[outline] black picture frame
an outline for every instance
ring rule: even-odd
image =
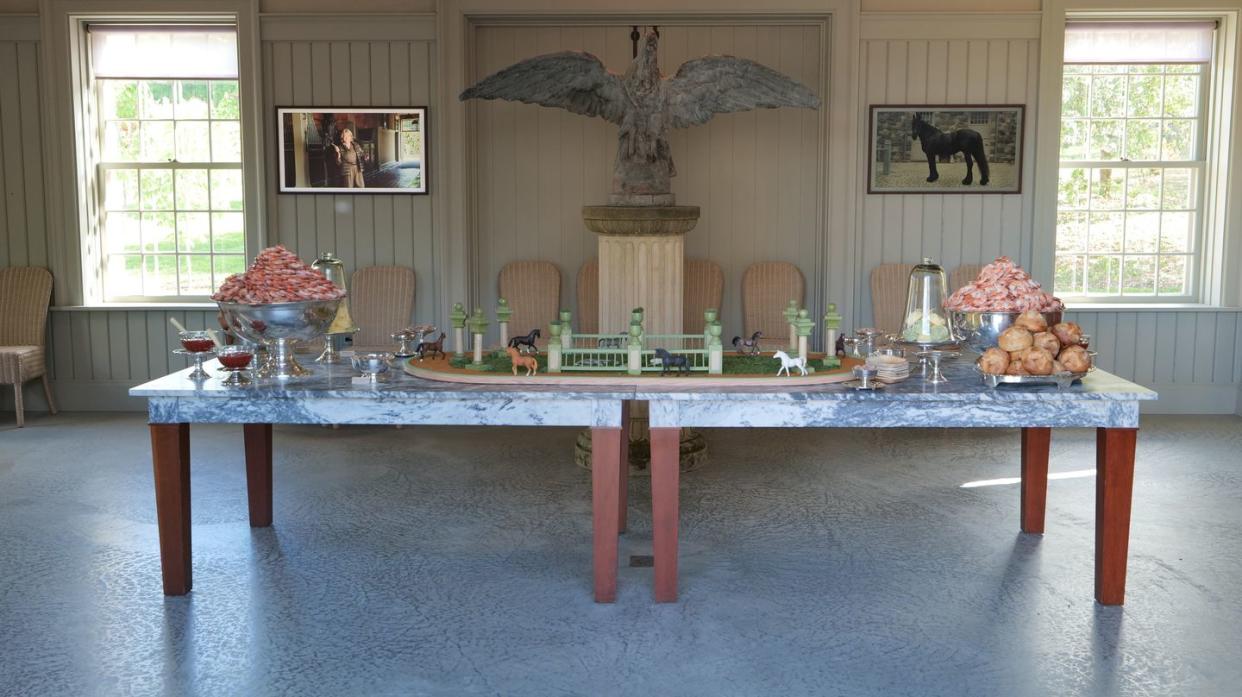
[[[870,105],[868,119],[867,194],[1021,194],[1024,159],[1025,104],[986,105],[940,104],[933,105]],[[923,138],[914,139],[914,117],[916,113],[933,128],[950,137],[948,162],[941,153],[935,156],[938,180],[927,183],[931,168],[923,148]],[[982,185],[982,171],[977,162],[976,149],[971,147],[977,137],[981,142],[990,175],[987,185]],[[959,146],[964,146],[972,153],[971,184],[963,184],[967,170],[965,156]],[[963,130],[972,131],[974,135],[954,135]]]
[[[425,195],[429,193],[428,158],[430,127],[427,107],[316,107],[280,106],[276,109],[277,134],[276,143],[278,194],[390,194]],[[349,175],[350,164],[343,163],[339,156],[342,134],[349,129],[360,164],[361,186],[351,186],[357,179]]]

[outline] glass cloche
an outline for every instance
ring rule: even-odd
[[[929,258],[924,258],[921,264],[914,267],[910,274],[905,314],[900,334],[901,341],[925,347],[941,347],[957,343],[958,339],[953,327],[950,314],[943,309],[943,302],[949,295],[945,270]]]

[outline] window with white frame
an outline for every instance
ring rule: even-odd
[[[1073,22],[1067,25],[1062,86],[1062,113],[1054,285],[1056,294],[1081,301],[1193,302],[1199,298],[1199,255],[1203,245],[1206,136],[1215,24],[1204,22],[1156,23]]]
[[[89,29],[91,63],[89,89],[98,136],[96,155],[97,214],[102,264],[102,296],[105,301],[130,301],[204,299],[227,275],[244,270],[246,256],[240,98],[235,27],[229,26],[92,25]]]

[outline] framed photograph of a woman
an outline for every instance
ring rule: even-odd
[[[280,193],[393,193],[424,194],[428,192],[427,169],[427,109],[423,107],[395,108],[344,108],[282,107],[277,109]]]

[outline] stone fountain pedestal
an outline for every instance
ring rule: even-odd
[[[696,226],[700,215],[699,206],[674,206],[671,194],[644,196],[630,194],[612,198],[615,205],[621,197],[626,205],[584,206],[583,217],[586,228],[598,234],[599,268],[599,332],[603,334],[624,332],[628,326],[632,308],[644,307],[644,329],[651,334],[679,334],[683,332],[684,236]],[[631,405],[630,444],[630,474],[647,474],[649,461],[648,413],[645,402]],[[689,429],[682,429],[681,470],[688,471],[702,463],[706,454],[706,445],[702,435]],[[591,440],[588,432],[579,436],[576,447],[576,461],[589,469]]]

